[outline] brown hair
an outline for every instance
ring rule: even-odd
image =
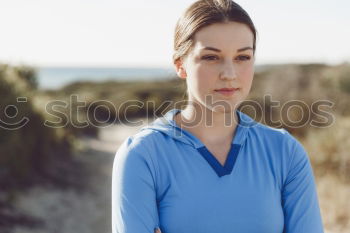
[[[194,34],[200,29],[215,23],[223,23],[232,21],[245,24],[249,27],[253,34],[253,50],[255,53],[256,43],[256,36],[257,32],[253,23],[247,12],[239,5],[231,0],[198,0],[189,6],[177,22],[175,29],[173,62],[188,54],[194,45]]]

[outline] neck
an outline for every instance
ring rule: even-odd
[[[238,118],[235,109],[231,111],[227,112],[223,112],[213,111],[204,106],[199,104],[193,105],[187,105],[185,109],[181,111],[181,114],[177,114],[174,119],[179,126],[190,132],[200,139],[201,141],[209,143],[227,143],[232,141],[238,122]]]

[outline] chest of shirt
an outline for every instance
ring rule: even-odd
[[[160,224],[164,233],[168,233],[183,232],[181,233],[192,232],[207,233],[218,232],[222,233],[229,232],[237,232],[241,233],[248,232],[270,233],[283,231],[283,211],[281,205],[281,197],[280,188],[278,184],[278,176],[271,163],[263,162],[266,158],[261,158],[257,151],[253,151],[242,148],[238,156],[231,174],[219,177],[199,153],[187,151],[185,156],[178,156],[177,160],[168,164],[170,167],[162,171],[164,177],[162,184],[163,187],[158,187],[158,207]]]
[[[214,183],[201,180],[197,181],[185,182],[181,181],[176,184],[176,188],[169,187],[168,192],[158,204],[158,209],[160,224],[165,233],[171,233],[180,232],[185,233],[189,232],[208,233],[218,232],[222,233],[237,232],[241,233],[248,232],[270,233],[277,232],[281,233],[283,229],[283,213],[280,198],[280,193],[271,186],[263,186],[248,180],[235,181],[227,179],[227,182],[222,182]]]

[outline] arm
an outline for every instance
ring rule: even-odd
[[[155,170],[148,156],[147,151],[142,151],[138,145],[135,146],[132,142],[132,138],[126,139],[119,148],[115,156],[113,165],[112,184],[112,229],[113,233],[153,233],[159,224],[156,200],[155,183]]]
[[[284,229],[284,233],[323,233],[323,227],[318,200],[315,182],[313,173],[310,161],[306,152],[302,145],[296,140],[294,144],[294,151],[292,155],[287,177],[284,183],[282,194],[282,203],[284,214],[285,225]]]

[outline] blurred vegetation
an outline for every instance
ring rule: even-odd
[[[320,205],[325,229],[329,232],[348,232],[350,228],[350,204],[349,200],[350,192],[350,142],[349,138],[350,126],[350,117],[337,115],[336,120],[330,127],[312,129],[308,131],[305,137],[299,138],[307,151],[312,163],[316,181]]]
[[[26,66],[20,66],[18,67],[12,67],[13,71],[17,76],[18,78],[23,80],[28,86],[29,88],[36,89],[38,86],[38,81],[36,75],[36,71],[34,68]]]
[[[71,111],[71,121],[87,122],[86,126],[79,128],[75,127],[71,124],[67,126],[71,132],[77,135],[86,134],[93,135],[97,135],[97,128],[102,125],[113,123],[121,123],[134,118],[143,117],[152,117],[159,116],[172,106],[174,102],[182,101],[185,90],[185,84],[174,78],[170,80],[162,81],[128,82],[116,81],[108,81],[99,83],[91,82],[79,82],[68,85],[59,90],[42,91],[40,97],[38,96],[41,100],[45,99],[51,101],[56,100],[60,100],[66,103],[66,107],[61,110],[67,113]],[[71,101],[76,98],[78,101]]]
[[[338,115],[333,125],[327,128],[315,129],[308,131],[307,136],[301,139],[303,143],[310,155],[311,160],[315,167],[318,176],[322,176],[331,173],[335,175],[345,182],[350,182],[350,142],[349,138],[350,126],[350,117],[346,117]]]
[[[327,112],[330,114],[337,114],[346,116],[350,116],[350,92],[346,91],[345,83],[350,81],[350,65],[346,63],[335,66],[330,66],[323,64],[297,64],[275,65],[266,66],[260,72],[256,72],[253,83],[249,99],[256,101],[263,106],[262,114],[257,114],[257,119],[268,125],[280,128],[283,127],[295,135],[301,136],[305,136],[308,130],[311,128],[323,127],[329,125],[322,112]],[[270,94],[272,101],[279,101],[279,106],[272,108],[272,104],[265,101],[263,97]],[[317,126],[312,126],[311,122],[319,122]],[[320,103],[320,107],[316,108],[316,102]],[[250,115],[254,115],[251,110],[247,110]],[[271,120],[279,122],[276,124],[271,123]],[[319,101],[328,102],[327,104],[322,103]],[[294,108],[290,105],[296,105]],[[299,123],[292,123],[301,121]],[[304,126],[302,122],[306,123]],[[288,113],[289,121],[287,118]]]
[[[73,159],[74,137],[63,129],[55,129],[44,126],[45,116],[43,111],[35,108],[32,101],[37,92],[37,88],[36,73],[34,69],[27,67],[13,67],[6,65],[0,65],[0,156],[0,226],[5,223],[8,225],[21,223],[29,225],[35,225],[35,221],[29,219],[12,209],[11,202],[18,192],[37,184],[44,185],[53,185],[61,188],[70,187],[83,187],[79,172],[85,169],[76,169],[81,167],[79,163]],[[27,123],[17,124],[26,118],[30,119]]]

